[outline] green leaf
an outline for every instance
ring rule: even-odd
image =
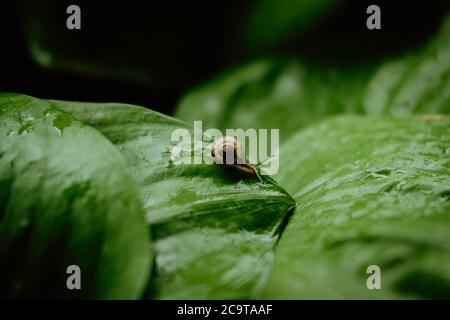
[[[365,84],[371,69],[363,67],[349,69],[344,72],[334,68],[308,67],[294,60],[278,60],[270,59],[257,61],[228,73],[213,81],[188,93],[179,103],[176,116],[188,122],[198,119],[203,120],[205,127],[219,128],[223,130],[227,128],[281,128],[280,135],[283,141],[300,128],[330,115],[347,112],[352,113],[361,112],[360,102]]]
[[[325,121],[293,136],[283,145],[280,156],[280,171],[277,178],[295,198],[298,205],[277,246],[273,272],[262,297],[282,299],[325,298],[377,299],[404,298],[450,298],[450,177],[450,121],[449,117],[395,118],[375,118],[356,116],[345,116]],[[369,290],[365,283],[369,276],[366,272],[368,265],[378,265],[381,269],[381,290]]]
[[[203,119],[205,126],[223,128],[282,128],[280,135],[283,142],[299,129],[332,115],[343,113],[357,113],[375,115],[389,114],[403,116],[415,113],[448,113],[450,109],[450,16],[445,21],[438,35],[424,47],[406,55],[388,60],[380,64],[354,67],[316,65],[302,61],[272,59],[256,61],[226,73],[186,94],[178,104],[176,116],[189,122],[195,119]]]
[[[444,22],[442,27],[435,39],[422,49],[402,57],[383,63],[376,71],[368,83],[363,101],[364,111],[370,115],[389,114],[400,116],[407,116],[414,113],[443,113],[448,114],[450,110],[450,15]]]
[[[171,158],[171,151],[174,144],[171,140],[172,131],[181,128],[192,130],[188,125],[180,121],[140,107],[121,104],[101,104],[52,101],[53,105],[70,113],[84,122],[96,128],[115,144],[127,159],[128,166],[141,190],[141,198],[145,205],[147,220],[151,226],[156,251],[155,272],[149,287],[148,297],[160,299],[174,298],[195,299],[217,298],[224,299],[242,299],[252,297],[260,291],[267,278],[275,244],[289,211],[295,204],[292,198],[269,178],[263,184],[255,177],[246,175],[218,165],[208,164],[174,165]]]
[[[150,273],[152,254],[148,229],[144,223],[142,207],[132,180],[125,168],[124,159],[112,144],[95,130],[74,119],[71,115],[58,110],[48,102],[21,95],[0,94],[0,271],[2,278],[0,285],[0,295],[9,298],[25,298],[30,297],[53,298],[131,299],[140,297]],[[81,290],[69,290],[65,284],[69,275],[65,272],[69,265],[79,265],[81,273]]]

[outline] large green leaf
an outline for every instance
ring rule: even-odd
[[[280,171],[277,178],[295,198],[298,205],[277,246],[273,272],[262,297],[295,299],[304,298],[450,298],[450,179],[450,119],[446,117],[410,118],[373,118],[357,116],[346,116],[325,121],[293,136],[283,145],[280,156]],[[366,270],[369,265],[378,265],[381,269],[381,290],[369,290],[366,286]]]
[[[142,207],[132,180],[126,170],[123,158],[113,145],[95,130],[79,122],[66,113],[58,110],[48,102],[14,94],[0,94],[0,271],[2,279],[0,283],[0,296],[12,298],[34,297],[45,298],[61,298],[65,297],[88,298],[128,299],[140,297],[151,270],[151,249],[149,232],[144,223]],[[81,290],[67,290],[66,279],[70,276],[65,272],[69,265],[78,265],[81,270]]]
[[[137,106],[118,104],[101,104],[52,101],[53,105],[72,114],[77,118],[97,129],[113,142],[125,156],[130,170],[141,189],[141,197],[145,205],[147,220],[150,224],[155,242],[156,258],[155,274],[149,286],[148,297],[161,299],[170,298],[215,298],[228,299],[249,298],[256,294],[267,278],[275,244],[288,212],[295,204],[292,198],[269,178],[264,184],[256,178],[211,164],[174,165],[171,158],[171,150],[174,145],[170,140],[172,132],[179,128],[191,129],[186,123]]]
[[[421,49],[397,58],[392,58],[378,65],[368,65],[364,67],[323,66],[294,60],[277,60],[271,59],[254,62],[227,73],[212,81],[191,91],[180,101],[176,114],[178,118],[189,121],[202,119],[206,126],[222,128],[282,128],[281,137],[283,141],[300,128],[331,115],[339,113],[364,113],[372,115],[388,114],[401,115],[409,115],[413,113],[449,113],[450,106],[450,18],[447,18],[438,35]]]

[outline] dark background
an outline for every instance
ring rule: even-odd
[[[449,7],[450,1],[344,1],[338,5],[322,19],[301,30],[292,29],[288,36],[267,47],[254,45],[244,32],[247,19],[260,1],[217,0],[213,1],[102,1],[26,0],[13,1],[3,0],[0,4],[0,71],[0,91],[23,93],[41,98],[87,101],[115,101],[142,105],[170,114],[184,92],[232,67],[260,57],[275,56],[297,57],[309,63],[341,66],[373,63],[419,46],[435,33]],[[382,29],[371,31],[366,28],[366,7],[371,4],[378,4],[381,8]],[[81,7],[81,30],[75,31],[66,29],[66,7],[74,3]],[[32,55],[36,43],[46,50],[41,61]],[[52,62],[45,63],[48,56]]]

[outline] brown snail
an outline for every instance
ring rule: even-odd
[[[258,166],[263,162],[267,160],[262,161],[255,165],[250,164],[245,162],[245,156],[244,151],[241,145],[238,140],[234,137],[225,136],[220,138],[212,144],[211,155],[213,159],[216,164],[223,164],[234,168],[253,176],[257,176],[260,181],[264,183],[258,171]]]

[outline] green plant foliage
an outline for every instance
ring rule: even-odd
[[[70,115],[57,109],[48,102],[21,95],[0,94],[0,271],[2,278],[0,285],[0,295],[9,298],[65,298],[132,299],[140,297],[150,273],[152,252],[149,232],[144,223],[142,207],[132,180],[125,168],[124,159],[113,145],[95,130],[76,120]],[[82,290],[68,290],[66,284],[68,265],[77,265],[81,268]]]
[[[115,144],[126,158],[130,170],[141,190],[140,198],[144,201],[147,220],[151,226],[156,252],[156,273],[149,287],[148,297],[161,299],[172,298],[192,299],[197,298],[249,298],[258,290],[268,275],[274,246],[288,211],[295,205],[293,199],[271,180],[262,183],[255,177],[243,175],[227,168],[212,164],[173,165],[171,158],[171,133],[178,128],[191,128],[182,122],[149,110],[131,105],[79,103],[52,101],[53,105],[70,113],[79,119],[97,129]]]
[[[398,116],[405,116],[415,113],[450,113],[450,15],[445,21],[438,35],[422,50],[409,54],[404,57],[385,62],[376,71],[368,83],[363,102],[364,111],[368,114],[374,115],[385,114],[392,114]]]
[[[9,87],[56,97],[73,96],[100,101],[109,96],[116,100],[152,101],[169,115],[175,110],[175,118],[142,107],[126,104],[44,100],[18,94],[0,92],[0,298],[175,299],[371,299],[450,298],[450,116],[450,17],[447,5],[432,0],[422,14],[419,4],[404,6],[387,2],[381,6],[381,30],[368,30],[365,24],[368,4],[339,0],[270,0],[163,3],[146,8],[145,4],[133,4],[124,17],[123,3],[80,3],[81,27],[70,31],[68,3],[55,0],[21,0],[3,5],[11,17],[0,21],[7,27],[18,19],[23,38],[13,44],[14,32],[4,40],[11,46],[4,61],[18,60],[4,70]],[[211,137],[194,134],[193,121],[202,121],[202,129],[280,129],[281,155],[272,145],[268,148],[280,162],[278,174],[273,177],[252,175],[228,166],[192,161],[203,148],[210,158]],[[68,266],[80,266],[82,291],[67,289]],[[381,267],[381,290],[370,290],[368,266]],[[28,71],[29,81],[21,83],[18,70]],[[179,97],[181,92],[205,79],[203,83]],[[183,141],[173,134],[184,129]],[[225,73],[210,79],[220,69]]]
[[[353,299],[376,298],[450,298],[450,210],[450,121],[448,117],[388,118],[373,118],[357,116],[342,116],[321,123],[291,137],[282,148],[280,158],[280,171],[276,178],[293,195],[298,205],[277,246],[273,272],[262,297],[279,299],[326,298],[349,298]],[[366,286],[366,268],[372,264],[380,266],[382,290],[368,290]]]
[[[262,60],[245,65],[187,93],[181,100],[177,108],[176,116],[188,122],[203,119],[205,127],[232,128],[282,128],[281,137],[283,141],[298,130],[328,116],[340,113],[363,113],[373,115],[389,114],[405,116],[415,113],[448,113],[450,109],[450,18],[447,18],[438,35],[423,48],[412,53],[374,65],[355,67],[337,67],[313,65],[293,60]]]
[[[370,69],[362,68],[349,69],[344,72],[334,69],[328,69],[317,67],[307,67],[294,60],[276,60],[271,59],[254,62],[208,83],[204,86],[190,92],[181,100],[176,113],[177,117],[186,121],[203,120],[204,127],[224,128],[283,128],[280,133],[282,141],[300,128],[333,114],[361,112],[360,102],[365,84],[365,80],[368,76]]]

